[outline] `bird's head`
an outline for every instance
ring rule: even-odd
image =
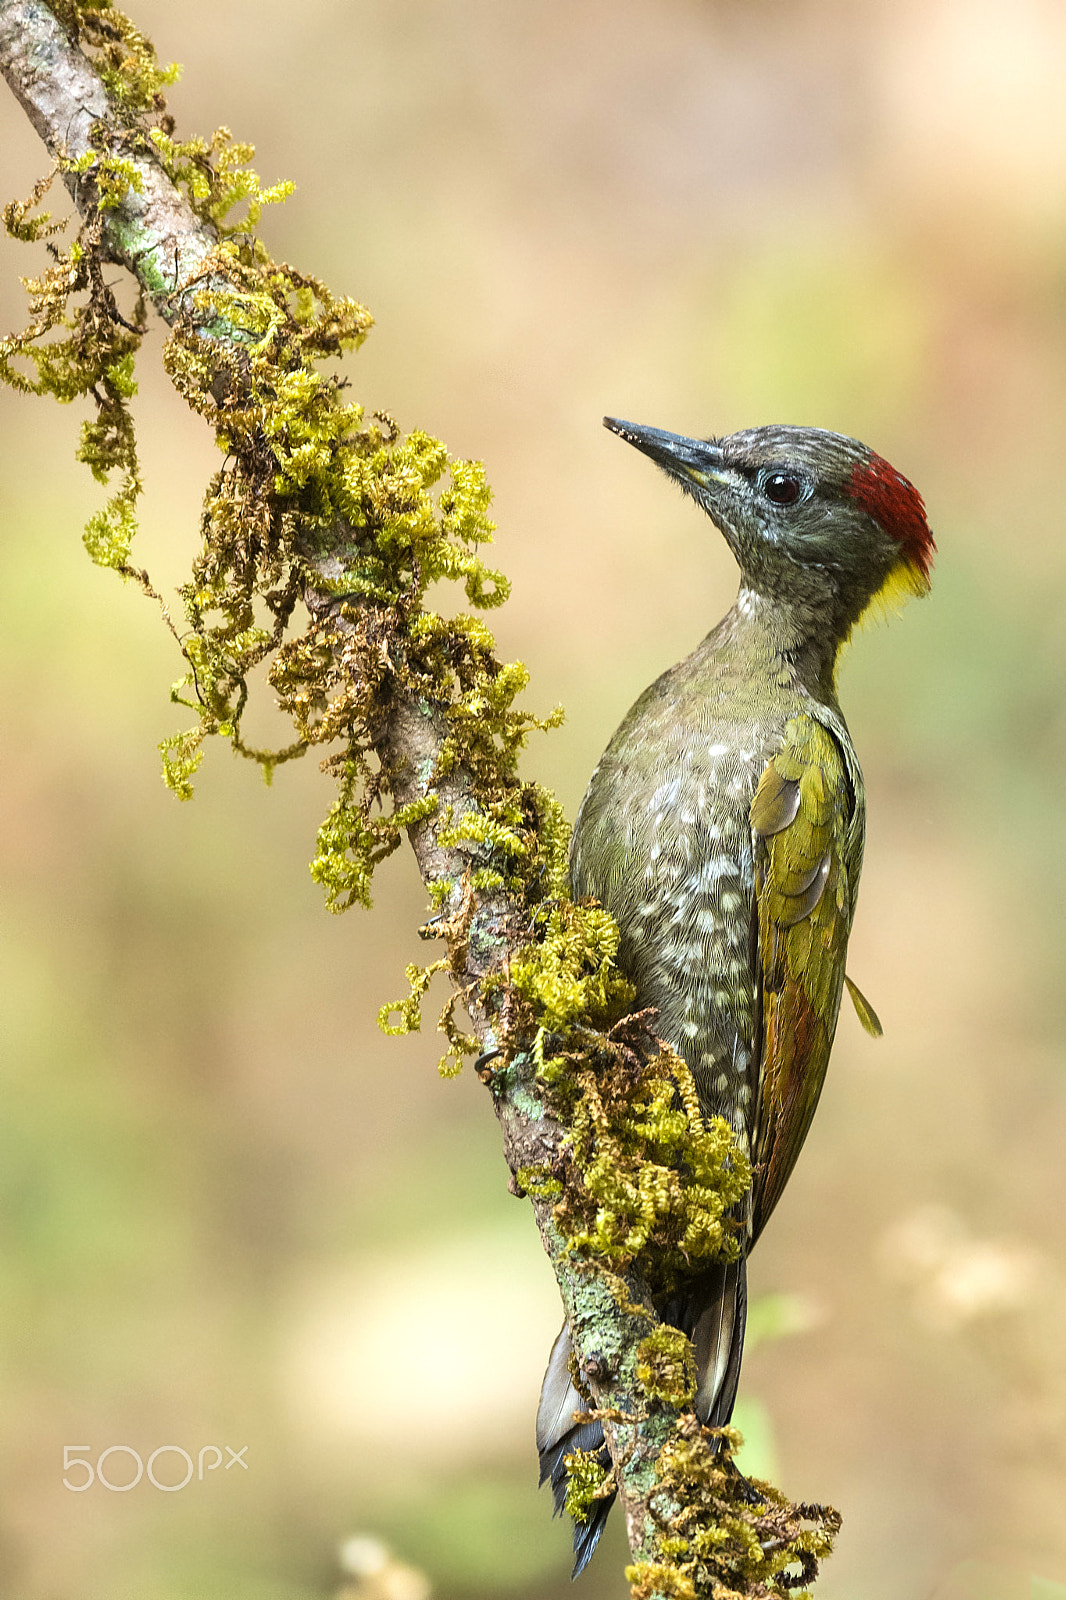
[[[855,439],[816,428],[776,425],[747,429],[720,439],[699,440],[607,417],[604,425],[649,456],[699,503],[726,537],[748,588],[794,607],[803,607],[842,641],[873,600],[889,601],[927,592],[934,544],[921,496],[911,483],[874,452]]]

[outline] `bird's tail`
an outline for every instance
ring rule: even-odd
[[[684,1293],[664,1309],[664,1320],[682,1330],[693,1344],[697,1375],[695,1409],[701,1421],[709,1427],[722,1427],[730,1421],[736,1397],[743,1351],[747,1309],[746,1255],[742,1254],[734,1261],[717,1263],[684,1289]]]
[[[599,1422],[575,1423],[574,1414],[586,1410],[586,1404],[574,1386],[570,1376],[569,1363],[572,1347],[568,1326],[565,1322],[553,1345],[542,1387],[537,1419],[537,1444],[540,1461],[540,1483],[551,1482],[555,1516],[564,1510],[567,1487],[565,1457],[576,1451],[591,1451],[599,1456],[605,1469],[611,1464]],[[575,1561],[572,1577],[576,1578],[587,1564],[598,1542],[614,1499],[613,1495],[593,1503],[586,1520],[574,1522],[573,1542]]]
[[[726,1425],[732,1414],[740,1372],[747,1309],[746,1260],[742,1254],[736,1261],[715,1264],[692,1283],[664,1309],[663,1320],[682,1330],[693,1343],[697,1370],[696,1412],[702,1422],[714,1428]],[[564,1511],[567,1483],[565,1458],[576,1450],[596,1453],[605,1467],[611,1464],[599,1422],[576,1423],[573,1416],[587,1407],[570,1378],[569,1363],[572,1347],[568,1328],[565,1323],[553,1346],[542,1387],[537,1420],[537,1443],[540,1460],[540,1483],[551,1483],[555,1515]],[[575,1562],[572,1576],[576,1578],[588,1563],[599,1540],[615,1497],[594,1501],[586,1520],[575,1521],[573,1539]]]

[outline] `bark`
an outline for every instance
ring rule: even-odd
[[[54,14],[38,0],[0,0],[0,70],[52,157],[73,160],[101,147],[132,161],[141,179],[141,189],[132,189],[108,221],[106,231],[109,258],[133,271],[163,319],[172,323],[184,308],[187,292],[218,242],[149,153],[129,148],[102,82],[87,58],[72,43]],[[63,178],[82,216],[89,216],[97,198],[92,181],[68,172]]]

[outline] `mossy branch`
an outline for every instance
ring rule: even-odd
[[[429,978],[446,968],[454,988],[439,1021],[448,1041],[445,1071],[475,1052],[501,1124],[516,1193],[528,1193],[570,1319],[579,1380],[604,1428],[612,1462],[609,1480],[586,1458],[572,1462],[570,1506],[579,1515],[612,1486],[622,1503],[635,1560],[628,1573],[634,1596],[784,1597],[810,1581],[840,1519],[826,1508],[794,1506],[766,1485],[754,1503],[730,1463],[735,1438],[714,1439],[693,1415],[691,1350],[654,1312],[675,1276],[734,1248],[727,1219],[750,1176],[724,1125],[703,1126],[687,1068],[654,1038],[652,1017],[628,1015],[633,993],[614,965],[618,929],[601,909],[568,900],[566,819],[546,790],[519,780],[516,760],[529,731],[557,724],[516,707],[528,676],[520,663],[502,664],[480,616],[443,617],[425,604],[430,583],[455,583],[475,613],[500,605],[509,586],[478,552],[493,534],[481,464],[452,460],[440,442],[354,404],[320,363],[359,347],[372,322],[366,309],[271,256],[254,232],[263,206],[286,197],[288,185],[262,186],[249,164],[253,152],[220,129],[209,139],[177,140],[163,92],[176,75],[110,0],[0,0],[0,68],[48,148],[80,216],[80,231],[64,251],[57,242],[64,226],[41,212],[50,179],[3,212],[9,233],[48,244],[53,263],[32,281],[30,326],[0,342],[0,378],[22,389],[95,405],[78,450],[97,478],[119,486],[85,532],[90,555],[160,598],[130,556],[140,484],[130,404],[149,305],[169,328],[162,359],[180,395],[213,428],[225,462],[207,488],[200,549],[181,593],[187,626],[175,631],[187,669],[172,695],[197,721],[163,743],[164,777],[186,799],[208,735],[221,735],[265,770],[317,747],[339,786],[311,867],[334,911],[369,902],[373,868],[408,835],[437,915],[423,932],[444,941],[446,956],[409,974],[410,998],[383,1010],[389,1032],[416,1027]],[[252,669],[263,666],[296,737],[281,750],[249,749],[240,733]],[[102,271],[107,262],[127,267],[138,289],[125,315]],[[455,1019],[460,1003],[470,1017],[470,1034]]]

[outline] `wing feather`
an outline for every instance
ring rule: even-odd
[[[862,845],[861,792],[853,759],[827,726],[805,713],[789,720],[783,746],[765,767],[751,807],[755,863],[757,934],[756,978],[761,984],[761,1055],[760,1088],[754,1140],[753,1237],[757,1237],[785,1187],[813,1117],[825,1075],[844,983],[844,966]]]

